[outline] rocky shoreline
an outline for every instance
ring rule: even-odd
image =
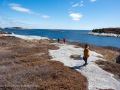
[[[114,37],[120,37],[120,28],[105,28],[101,29],[93,29],[92,32],[87,33],[91,35],[101,36]]]
[[[120,34],[107,33],[100,33],[90,32],[87,34],[92,35],[99,36],[112,37],[116,37],[120,38]]]

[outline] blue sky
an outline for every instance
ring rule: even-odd
[[[0,0],[0,27],[9,27],[18,26],[26,28],[33,28],[52,29],[71,29],[86,30],[90,30],[96,28],[118,27],[120,27],[120,0]]]

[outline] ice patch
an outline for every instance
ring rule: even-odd
[[[63,63],[64,63],[65,66],[67,66],[71,67],[75,69],[79,72],[80,72],[87,77],[89,86],[88,87],[89,90],[93,90],[106,89],[112,89],[119,90],[120,88],[120,82],[116,80],[113,76],[114,75],[107,72],[102,69],[96,64],[93,62],[102,58],[99,57],[103,57],[102,55],[92,51],[90,51],[90,57],[88,59],[88,65],[83,67],[84,62],[82,58],[83,56],[83,50],[85,49],[81,48],[74,48],[74,45],[58,44],[54,44],[60,47],[59,48],[58,50],[49,50],[49,52],[53,59],[50,60],[54,60],[59,61]],[[71,57],[69,56],[74,54],[78,54],[82,56],[82,57],[78,59],[70,58]]]

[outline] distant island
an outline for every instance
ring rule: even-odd
[[[19,27],[7,27],[4,29],[10,29],[19,30],[23,30],[25,28]]]
[[[116,34],[120,34],[120,28],[104,28],[100,29],[93,29],[92,32],[99,33],[111,33]]]
[[[101,36],[114,37],[120,37],[120,28],[104,28],[100,29],[93,29],[92,32],[87,33],[91,35]]]

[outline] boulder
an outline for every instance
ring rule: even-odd
[[[120,54],[116,59],[116,63],[119,63],[120,65]]]

